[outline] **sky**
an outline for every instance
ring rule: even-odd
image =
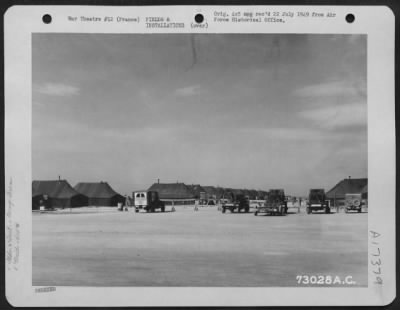
[[[367,41],[365,35],[287,34],[53,34],[37,33],[32,36],[32,166],[34,180],[67,179],[73,187],[77,182],[92,182],[107,181],[120,194],[130,194],[133,190],[146,189],[158,179],[163,183],[176,182],[237,188],[260,189],[283,188],[288,195],[307,195],[310,188],[331,188],[343,178],[367,177]]]

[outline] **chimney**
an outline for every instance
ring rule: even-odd
[[[348,176],[348,179],[351,179],[351,176]]]
[[[61,180],[61,178],[59,174],[58,179],[60,182]]]
[[[160,183],[160,179],[158,177],[157,181],[158,185]]]

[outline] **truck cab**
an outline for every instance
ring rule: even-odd
[[[232,213],[236,210],[238,211],[236,212],[241,212],[242,210],[246,213],[248,213],[250,209],[249,200],[245,195],[241,194],[235,194],[237,195],[232,194],[230,198],[231,199],[224,199],[224,200],[221,207],[222,209],[222,213],[225,213],[227,209],[228,210]]]
[[[308,201],[306,209],[306,214],[310,214],[314,211],[319,211],[324,209],[325,213],[330,213],[329,201],[326,199],[325,190],[323,189],[310,189]]]
[[[286,197],[283,189],[273,189],[268,192],[266,199],[266,200],[263,206],[260,206],[254,214],[255,215],[257,216],[258,214],[263,213],[273,215],[286,215],[288,210]]]
[[[161,210],[161,212],[165,212],[165,203],[159,199],[159,196],[157,191],[136,191],[135,193],[134,191],[132,196],[134,201],[135,212],[139,212],[141,208],[147,212],[155,212],[156,208]]]

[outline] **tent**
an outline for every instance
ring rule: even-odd
[[[249,195],[250,199],[255,200],[253,199],[258,199],[258,191],[256,190],[251,189],[250,191],[249,189]]]
[[[244,195],[248,197],[249,197],[250,200],[255,200],[257,198],[258,194],[256,190],[243,189],[241,190]]]
[[[198,185],[187,185],[189,189],[190,189],[193,194],[195,199],[201,199],[199,198],[205,199],[205,195],[206,191],[201,185],[197,184]],[[202,192],[204,196],[202,197],[201,198],[201,194]]]
[[[62,208],[79,207],[88,205],[88,197],[79,193],[65,180],[47,180],[43,181],[35,180],[32,183],[32,209],[39,209],[39,201],[44,197],[42,196],[47,195],[50,201],[51,207]]]
[[[227,199],[234,199],[235,196],[244,194],[242,190],[238,189],[229,188],[225,188],[224,191],[223,197]]]
[[[194,195],[189,187],[183,183],[155,183],[147,190],[150,191],[157,191],[159,195],[160,199],[169,199],[173,200],[188,199],[195,199]]]
[[[217,200],[221,198],[223,193],[223,192],[222,188],[218,188],[213,186],[203,186],[203,188],[206,193],[207,200],[208,199],[213,199]]]
[[[207,199],[217,199],[217,191],[215,187],[213,186],[203,186],[203,188],[206,193]]]
[[[361,192],[362,194],[362,198],[364,199],[368,199],[368,185],[369,184],[365,185]]]
[[[125,197],[114,191],[112,187],[106,182],[81,182],[76,184],[74,188],[76,191],[88,197],[88,205],[93,206],[116,206],[120,203],[125,203]]]
[[[257,193],[257,199],[262,200],[266,199],[266,197],[268,194],[268,192],[263,190],[258,190]]]
[[[339,205],[342,204],[345,199],[345,194],[350,193],[362,193],[363,189],[367,186],[368,182],[368,178],[359,178],[355,179],[351,178],[346,178],[348,179],[344,179],[338,183],[330,190],[326,193],[326,197],[332,201],[334,203],[339,202]]]

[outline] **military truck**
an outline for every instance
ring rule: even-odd
[[[139,212],[140,208],[146,211],[147,212],[156,212],[154,211],[160,208],[161,212],[165,212],[165,203],[159,199],[159,196],[157,191],[136,191],[138,192],[133,192],[133,196],[132,196],[134,200],[135,212]]]
[[[308,201],[306,209],[306,214],[310,214],[314,211],[318,211],[323,210],[326,214],[330,213],[329,201],[326,199],[325,190],[323,189],[310,189]]]
[[[349,193],[345,194],[345,212],[347,213],[350,211],[356,211],[359,213],[361,213],[362,209],[362,204],[363,206],[362,199],[362,194],[360,193]]]
[[[261,213],[272,215],[283,215],[287,214],[288,206],[287,208],[287,203],[284,191],[283,189],[273,189],[268,192],[264,205],[260,206],[254,214],[256,216],[260,214]]]
[[[248,213],[250,209],[249,201],[247,197],[245,195],[241,194],[235,194],[237,195],[232,194],[230,198],[222,200],[222,204],[221,209],[222,209],[222,213],[225,213],[227,209],[228,210],[232,213],[236,211],[237,209],[237,212],[241,212],[242,210],[246,213]]]

